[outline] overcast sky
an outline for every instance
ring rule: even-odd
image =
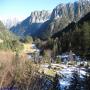
[[[29,16],[32,11],[39,10],[47,10],[52,11],[52,9],[56,6],[61,3],[67,3],[71,1],[72,2],[77,0],[0,0],[0,19],[3,18],[1,19],[5,18],[9,18],[18,17],[22,19],[23,18]]]

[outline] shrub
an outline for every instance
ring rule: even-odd
[[[25,43],[32,43],[33,41],[32,37],[30,36],[26,36],[25,39]]]
[[[61,60],[58,56],[56,59],[56,63],[59,64],[61,63]]]

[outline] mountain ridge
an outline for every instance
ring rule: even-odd
[[[23,21],[19,24],[17,24],[16,28],[15,26],[11,28],[11,31],[15,33],[17,35],[22,36],[26,36],[27,34],[30,35],[34,36],[35,34],[35,30],[36,32],[38,28],[39,30],[39,28],[42,24],[43,23],[49,19],[50,17],[49,18],[50,14],[51,13],[47,13],[49,12],[44,10],[42,11],[38,11],[32,12],[30,16],[28,17]],[[30,33],[30,31],[31,31],[31,32]]]
[[[73,22],[77,22],[79,20],[89,12],[90,12],[90,1],[88,0],[79,1],[81,0],[74,2],[75,3],[60,4],[53,9],[52,13],[48,13],[48,11],[36,11],[32,13],[31,14],[30,16],[19,24],[19,26],[17,25],[16,27],[12,27],[10,30],[18,35],[24,36],[29,35],[33,36],[34,37],[38,37],[43,39],[48,38],[48,36],[50,37],[51,36],[55,33],[59,31],[57,30],[62,30],[64,28],[69,25],[69,23]],[[24,29],[24,33],[23,33],[19,30],[21,29],[19,28]]]

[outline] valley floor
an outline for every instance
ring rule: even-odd
[[[39,64],[39,63],[36,64],[31,61],[32,60],[27,59],[28,57],[28,55],[24,53],[20,55],[19,59],[17,62],[15,59],[15,53],[14,53],[10,51],[0,51],[0,79],[3,82],[0,82],[0,85],[4,85],[2,84],[8,85],[5,82],[9,83],[8,86],[11,82],[12,84],[12,80],[15,79],[16,81],[14,82],[18,83],[18,81],[21,86],[23,82],[24,84],[25,82],[25,85],[27,85],[30,80],[30,85],[31,85],[36,84],[37,86],[38,82],[37,80],[38,80],[43,80],[41,84],[45,83],[47,89],[45,89],[45,85],[42,90],[47,90],[49,89],[49,85],[52,86],[53,84],[53,79],[55,78],[56,74],[60,77],[58,77],[57,85],[56,87],[60,88],[55,90],[70,90],[71,86],[71,82],[75,83],[73,81],[73,80],[75,81],[77,80],[77,76],[76,78],[77,75],[81,83],[86,79],[86,76],[89,76],[90,78],[90,67],[87,68],[87,67],[76,65],[78,64],[72,65],[65,64],[57,63],[59,64],[53,63],[49,64],[47,63],[43,63]],[[34,78],[34,80],[36,80],[36,81],[32,83],[31,82],[32,80],[30,79],[31,77]],[[37,74],[39,77],[37,78],[39,79],[35,79],[36,78]],[[23,81],[22,83],[22,79],[24,79],[24,82]],[[87,90],[85,89],[79,89],[82,90]],[[27,81],[27,77],[28,79],[29,81]],[[37,84],[35,83],[37,81]],[[37,88],[40,88],[38,86]],[[35,75],[33,74],[36,73]],[[2,80],[4,79],[5,81]],[[80,87],[83,88],[85,87]],[[30,77],[29,75],[30,73]],[[43,86],[40,87],[41,88]],[[25,90],[24,88],[23,90]],[[37,71],[39,72],[36,72]],[[24,75],[26,76],[23,76]],[[35,76],[32,76],[33,75]],[[14,77],[16,78],[13,78]],[[18,87],[19,89],[19,86]],[[38,89],[37,89],[38,90],[40,90]]]

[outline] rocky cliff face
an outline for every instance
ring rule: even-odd
[[[57,7],[53,9],[53,11],[51,15],[51,19],[56,19],[61,18],[65,17],[63,18],[67,17],[69,20],[70,21],[76,21],[82,17],[89,12],[90,12],[90,1],[88,0],[79,0],[79,1],[72,3],[65,4],[61,4],[57,6],[55,6]]]
[[[57,32],[59,30],[61,30],[66,27],[69,23],[74,22],[76,22],[86,15],[86,14],[90,12],[90,1],[88,0],[79,0],[79,1],[72,3],[65,4],[61,4],[55,7],[57,8],[54,8],[52,14],[51,13],[51,18],[49,19],[53,20],[52,24],[48,27],[52,30],[50,31],[54,33]]]
[[[36,34],[38,33],[36,33],[37,31],[44,22],[50,19],[50,13],[48,11],[42,10],[44,11],[35,11],[31,13],[31,15],[19,24],[16,26],[11,28],[11,31],[15,33],[17,35],[22,36],[20,37],[28,35],[37,36]]]
[[[41,38],[45,36],[46,36],[45,38],[54,34],[55,33],[56,33],[64,28],[72,22],[76,22],[86,15],[89,11],[90,13],[90,0],[81,0],[74,2],[74,3],[62,4],[59,5],[54,8],[51,14],[47,11],[36,11],[31,13],[30,17],[29,17],[26,19],[20,24],[15,27],[11,28],[11,31],[16,32],[16,34],[21,35],[21,34],[24,35],[28,35],[37,36]],[[23,33],[20,31],[24,30],[24,32]]]
[[[44,11],[35,11],[31,13],[29,22],[32,23],[42,23],[50,19],[50,13],[48,11],[42,10]]]

